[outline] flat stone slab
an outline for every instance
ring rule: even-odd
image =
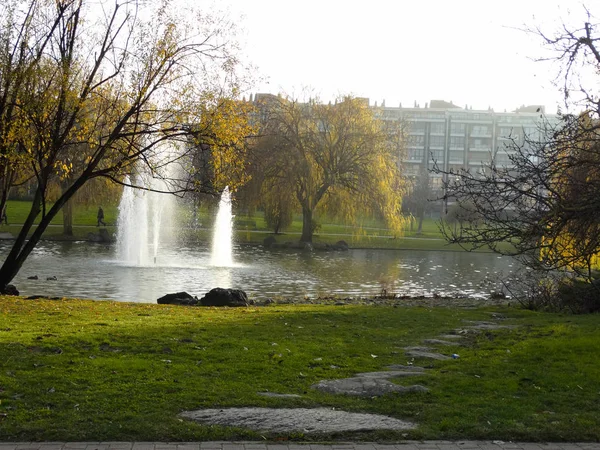
[[[463,338],[463,335],[455,334],[447,334],[445,335],[441,335],[440,338],[442,339],[449,340],[447,339],[454,340],[459,340]]]
[[[365,378],[380,378],[385,379],[398,377],[419,376],[425,375],[426,373],[422,371],[408,370],[391,370],[387,371],[374,372],[360,373],[354,377]]]
[[[358,376],[350,378],[333,380],[323,380],[311,387],[320,391],[328,393],[364,397],[370,397],[379,396],[392,393],[426,392],[428,389],[419,385],[415,385],[406,387],[390,382],[386,378],[366,376]]]
[[[433,345],[454,346],[461,345],[459,343],[441,339],[424,339],[422,342],[425,344]]]
[[[385,368],[392,370],[407,371],[420,372],[424,372],[425,368],[423,367],[411,365],[403,365],[393,364],[395,365],[390,365]]]
[[[438,353],[422,351],[414,350],[410,350],[406,352],[406,356],[416,358],[424,358],[438,360],[447,360],[451,359],[451,357]]]
[[[299,432],[310,433],[321,433],[355,431],[384,430],[407,430],[416,428],[416,424],[381,415],[356,413],[352,413],[324,408],[286,408],[282,409],[260,408],[228,408],[224,409],[208,409],[182,412],[180,416],[203,424],[242,427],[258,431],[281,433]]]
[[[412,351],[429,352],[433,350],[431,347],[421,346],[411,346],[409,347],[404,347],[404,350],[408,351]]]
[[[475,324],[468,327],[468,328],[478,330],[490,330],[511,329],[516,327],[512,325],[501,325],[496,323],[482,322],[480,323],[475,323]]]
[[[257,394],[265,397],[276,398],[300,398],[303,396],[296,394],[285,394],[281,393],[265,392],[258,392]]]

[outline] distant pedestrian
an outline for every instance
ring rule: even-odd
[[[2,215],[0,219],[0,222],[4,222],[5,225],[8,225],[8,221],[6,211],[6,206],[2,212]]]
[[[103,207],[99,207],[97,215],[97,227],[99,227],[101,223],[104,226],[106,226],[106,224],[104,221],[104,212],[102,208]]]

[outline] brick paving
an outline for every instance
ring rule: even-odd
[[[229,442],[217,441],[213,442],[193,442],[179,443],[157,442],[10,442],[0,442],[0,450],[600,450],[600,443],[525,443],[494,441],[405,441],[391,444],[338,442],[330,444],[318,443],[305,443]]]

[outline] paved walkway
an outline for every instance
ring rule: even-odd
[[[146,442],[30,442],[0,443],[0,450],[600,450],[600,443],[520,443],[496,441],[405,441],[393,444],[365,443],[346,443],[342,442],[330,444],[294,443],[241,442],[194,442],[180,443]]]

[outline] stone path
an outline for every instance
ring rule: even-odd
[[[178,443],[156,442],[28,442],[0,443],[0,450],[600,450],[600,443],[522,443],[495,441],[407,441],[383,444],[375,443],[364,443],[340,442],[333,444],[286,442],[219,442],[194,442]]]
[[[264,432],[291,433],[300,431],[307,434],[315,432],[326,433],[378,430],[406,430],[416,428],[415,424],[386,416],[371,414],[353,413],[326,408],[224,408],[222,409],[206,409],[181,413],[181,417],[190,419],[204,424],[243,427]]]
[[[0,450],[600,450],[600,443],[535,443],[492,441],[451,441],[432,440],[428,441],[405,441],[393,443],[343,442],[330,443],[274,442],[227,442],[223,441],[174,443],[158,442],[26,442],[0,443]],[[239,426],[276,432],[301,431],[305,432],[352,431],[378,429],[410,429],[416,425],[386,416],[351,413],[323,408],[309,409],[229,408],[225,409],[190,411],[182,413],[182,417],[208,423]],[[330,386],[347,381],[348,390],[357,389],[360,384],[368,390],[370,381],[375,380],[388,382],[388,378],[419,376],[427,374],[426,369],[416,366],[392,365],[386,371],[362,373],[348,379],[330,380]],[[424,344],[441,346],[460,345],[447,340],[459,340],[466,334],[512,327],[490,322],[478,322],[435,339],[423,340]],[[260,393],[265,395],[297,397],[293,394]],[[406,352],[422,351],[428,353],[423,349],[407,348]],[[409,390],[415,386],[396,387]],[[226,420],[228,410],[233,414]],[[425,360],[431,356],[418,356]],[[431,353],[452,358],[447,355]]]
[[[416,428],[417,424],[401,421],[390,417],[373,414],[359,414],[325,408],[250,408],[239,408],[206,409],[182,412],[180,417],[204,424],[243,427],[262,432],[277,432],[281,433],[300,432],[304,434],[372,430],[404,430]],[[366,397],[375,397],[391,393],[404,394],[412,392],[428,392],[427,388],[419,384],[403,385],[389,381],[390,378],[409,378],[429,375],[425,368],[413,365],[393,365],[382,371],[362,373],[344,379],[322,380],[311,388],[330,394]],[[437,338],[425,339],[423,343],[434,347],[456,346],[460,345],[457,340],[470,333],[480,333],[485,330],[493,330],[507,327],[494,322],[472,322],[466,327],[455,330],[450,334]],[[446,360],[457,359],[459,355],[438,353],[436,348],[419,346],[405,348],[405,356],[417,360]],[[299,397],[295,394],[277,393],[262,393],[257,394],[281,398]]]

